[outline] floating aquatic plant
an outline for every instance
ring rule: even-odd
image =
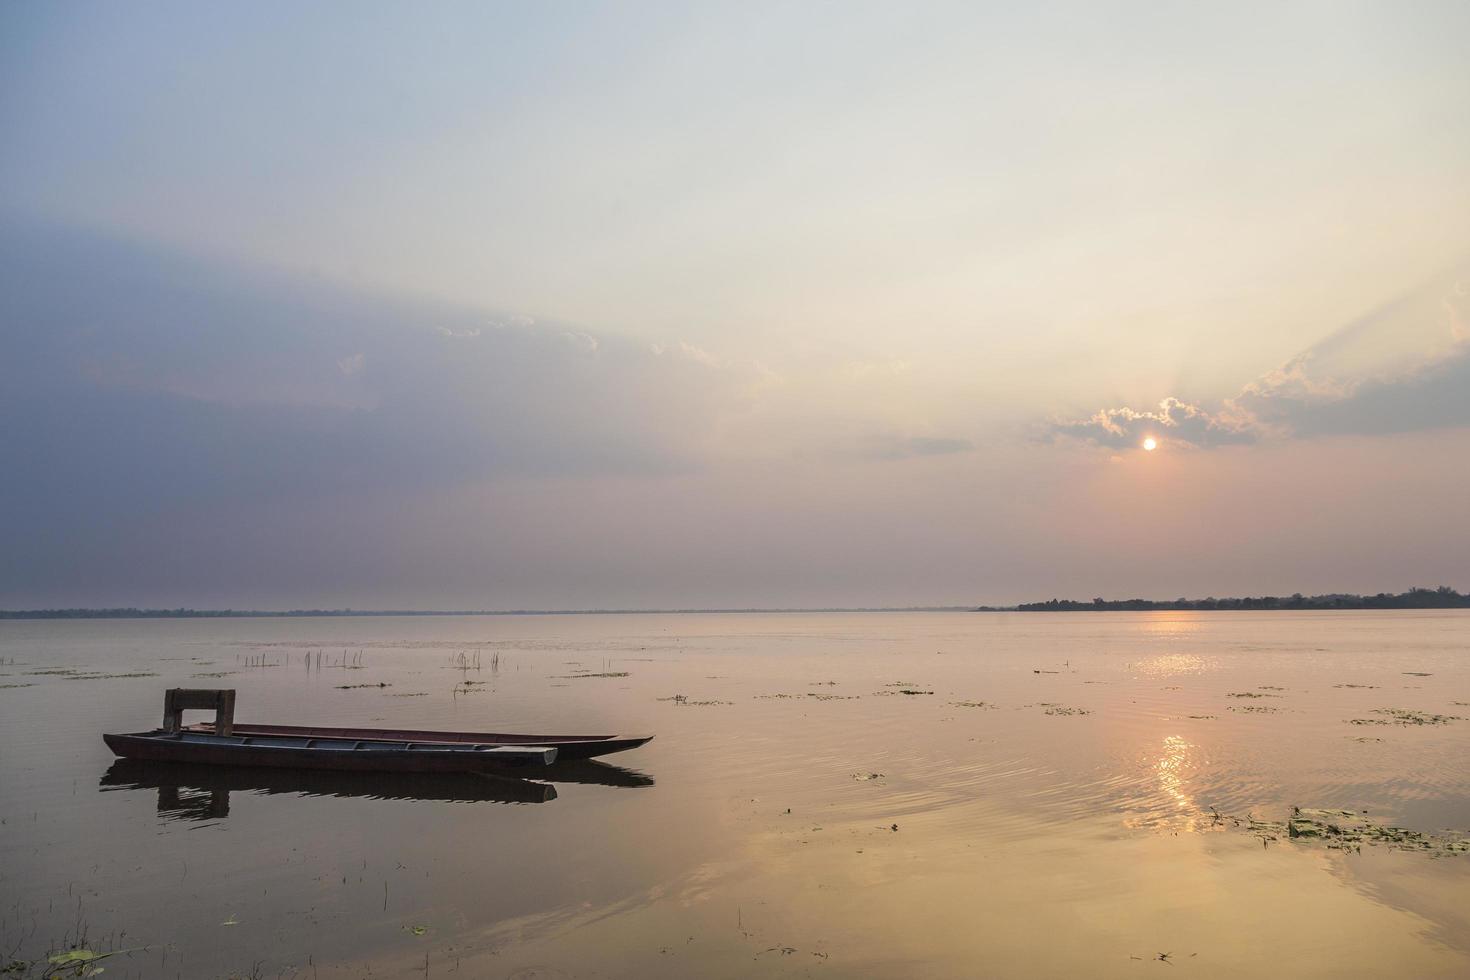
[[[89,680],[122,679],[153,677],[160,675],[150,672],[133,672],[131,673],[109,674],[68,674],[63,678],[70,680]]]
[[[104,972],[104,968],[93,965],[98,961],[122,954],[140,950],[146,947],[139,947],[105,952],[99,952],[83,948],[73,949],[51,954],[46,961],[55,969],[48,977],[60,977],[65,974],[74,977],[92,977]],[[6,972],[21,972],[12,970],[20,961],[16,961],[5,968]]]
[[[1392,849],[1417,851],[1439,856],[1470,853],[1470,836],[1462,833],[1428,833],[1373,822],[1365,813],[1352,810],[1294,807],[1285,821],[1264,820],[1251,815],[1244,818],[1214,814],[1213,825],[1247,830],[1262,840],[1263,846],[1283,837],[1301,844],[1322,843],[1331,849],[1361,851],[1364,846],[1380,846]]]
[[[1408,709],[1375,709],[1373,713],[1386,716],[1381,719],[1366,719],[1362,718],[1348,719],[1349,723],[1359,725],[1444,725],[1454,721],[1464,720],[1459,716],[1444,715]]]

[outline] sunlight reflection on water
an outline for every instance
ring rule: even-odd
[[[1187,828],[1193,830],[1197,807],[1193,796],[1185,790],[1190,770],[1190,754],[1194,746],[1186,739],[1177,735],[1170,735],[1164,739],[1163,750],[1156,764],[1159,786],[1166,795],[1173,800],[1176,807],[1187,820]]]
[[[1219,664],[1213,659],[1194,654],[1172,653],[1135,661],[1130,665],[1134,671],[1158,678],[1187,674],[1199,674],[1219,668]]]

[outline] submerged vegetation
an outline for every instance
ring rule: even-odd
[[[68,667],[33,670],[24,672],[26,676],[56,676],[68,680],[100,680],[157,677],[158,673],[138,670],[124,673],[106,673],[88,668],[76,668]],[[27,684],[14,686],[32,686]]]
[[[1293,807],[1290,815],[1283,821],[1262,820],[1251,814],[1244,818],[1223,816],[1216,811],[1213,819],[1216,826],[1225,825],[1246,830],[1261,839],[1263,845],[1282,839],[1306,843],[1321,842],[1331,849],[1361,851],[1364,845],[1422,852],[1442,856],[1470,853],[1470,838],[1457,833],[1427,833],[1374,822],[1363,812],[1341,809],[1325,809]]]
[[[1043,703],[1038,706],[1043,706],[1045,715],[1062,716],[1079,716],[1091,714],[1090,710],[1077,707],[1073,707],[1055,703]]]
[[[671,696],[657,698],[658,701],[672,702],[679,706],[728,706],[734,702],[714,699],[708,700],[700,700],[692,699],[682,694],[676,694]]]
[[[1386,716],[1382,718],[1359,718],[1349,719],[1349,723],[1357,725],[1445,725],[1455,721],[1463,720],[1460,716],[1444,715],[1408,709],[1391,708],[1389,709],[1374,709],[1374,714]]]

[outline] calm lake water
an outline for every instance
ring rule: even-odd
[[[1470,976],[1470,854],[1453,853],[1470,835],[1470,719],[1470,654],[1470,615],[1458,612],[1335,613],[823,614],[0,622],[0,957],[31,961],[80,941],[93,950],[134,949],[104,962],[108,977],[529,977]],[[483,730],[656,733],[648,747],[526,781],[345,779],[322,774],[138,767],[115,763],[99,735],[156,727],[166,686],[235,687],[238,720]],[[1408,847],[1286,834],[1291,807],[1337,809],[1416,832]]]

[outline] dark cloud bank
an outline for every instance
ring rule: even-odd
[[[696,358],[550,326],[356,293],[336,287],[186,259],[77,233],[13,224],[0,235],[0,400],[7,450],[27,467],[26,479],[6,481],[7,504],[19,495],[36,504],[64,488],[107,482],[110,492],[189,495],[269,492],[288,478],[296,491],[336,491],[365,483],[429,483],[501,473],[565,474],[668,471],[695,465],[695,445],[721,398],[730,394],[729,373]]]
[[[328,284],[252,271],[14,218],[0,226],[0,437],[5,459],[0,487],[0,526],[12,548],[0,585],[16,588],[27,576],[23,541],[40,550],[177,508],[224,510],[243,502],[320,500],[366,492],[403,492],[505,475],[558,476],[658,474],[699,467],[701,447],[716,412],[740,401],[738,372],[679,349],[663,351],[625,340],[399,299],[365,296]]]
[[[732,364],[687,344],[653,345],[546,323],[390,297],[0,214],[0,556],[0,606],[45,604],[320,602],[319,596],[354,596],[363,582],[387,595],[419,597],[452,580],[461,595],[480,595],[476,582],[519,583],[540,563],[544,583],[592,593],[585,565],[601,562],[622,575],[639,557],[562,531],[577,523],[618,541],[617,520],[714,466],[730,421],[751,408],[763,376],[758,366]],[[967,441],[859,431],[841,431],[842,455],[860,460],[907,460],[966,451]],[[676,515],[653,515],[632,546],[655,556]],[[798,451],[775,422],[774,456]],[[567,604],[554,593],[519,603]]]

